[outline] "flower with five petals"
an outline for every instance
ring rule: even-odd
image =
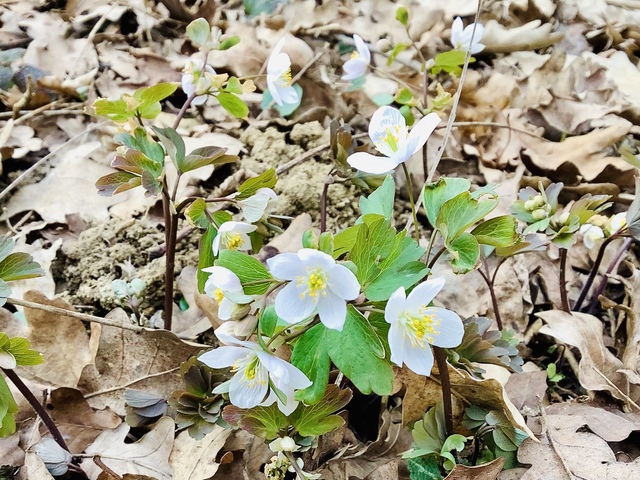
[[[267,85],[270,93],[274,101],[280,106],[284,104],[293,104],[297,103],[299,99],[298,94],[291,84],[291,61],[289,56],[285,53],[281,52],[285,42],[285,37],[282,37],[278,42],[268,60],[267,67]]]
[[[412,155],[421,149],[441,120],[436,113],[431,113],[422,118],[409,132],[406,126],[406,122],[399,110],[386,106],[378,109],[373,115],[369,127],[369,135],[376,148],[383,156],[375,156],[365,152],[356,152],[348,157],[347,161],[352,167],[364,172],[379,175],[390,171],[409,159]]]
[[[484,27],[481,23],[475,24],[475,34],[473,33],[474,25],[473,23],[463,28],[463,23],[460,17],[457,17],[454,21],[451,28],[451,43],[455,49],[466,51],[470,51],[471,54],[475,54],[481,52],[486,46],[480,42],[484,32]]]
[[[257,226],[241,222],[230,221],[222,224],[218,230],[218,233],[214,239],[212,245],[213,254],[217,256],[220,250],[228,249],[245,251],[251,249],[251,242],[248,234],[256,230]]]
[[[242,309],[241,305],[247,305],[253,301],[253,297],[244,294],[243,288],[240,280],[234,272],[224,267],[218,266],[211,267],[201,269],[210,274],[206,281],[204,288],[205,293],[216,301],[218,305],[218,317],[222,320],[228,320],[232,318],[234,314]]]
[[[345,73],[341,78],[349,81],[359,78],[365,74],[369,65],[371,58],[370,52],[364,40],[358,35],[354,34],[353,38],[355,43],[356,49],[351,55],[351,58],[342,66]]]

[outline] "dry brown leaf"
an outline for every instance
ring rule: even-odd
[[[581,177],[590,182],[595,181],[605,182],[609,181],[618,185],[633,185],[633,173],[636,169],[619,157],[607,157],[603,150],[617,143],[630,131],[632,124],[628,122],[623,122],[604,129],[593,131],[587,134],[568,138],[558,143],[536,138],[518,133],[523,145],[527,148],[522,153],[523,160],[531,171],[543,172],[553,181],[563,180],[567,183],[574,183]]]
[[[90,348],[90,339],[85,327],[81,320],[39,310],[25,308],[25,315],[28,326],[20,322],[17,318],[4,316],[0,317],[0,330],[11,336],[21,336],[29,339],[32,348],[44,354],[44,364],[16,369],[21,377],[56,387],[61,386],[75,387],[85,366],[93,362],[93,357]],[[38,291],[29,291],[24,296],[25,300],[70,310],[74,309],[62,299],[50,300]]]
[[[71,451],[75,453],[83,452],[88,445],[92,443],[103,430],[115,428],[122,423],[121,418],[109,410],[95,410],[91,408],[80,391],[72,388],[59,388],[52,391],[48,407],[50,414],[63,435]]]
[[[20,446],[20,433],[17,432],[12,435],[0,439],[0,457],[4,465],[10,465],[16,467],[24,464],[25,452]]]
[[[585,425],[584,417],[569,415],[551,415],[546,415],[546,431],[543,431],[539,442],[535,442],[530,439],[525,440],[518,450],[518,459],[521,463],[533,465],[522,477],[521,480],[566,480],[569,476],[567,469],[577,478],[588,480],[625,480],[640,478],[640,462],[627,463],[617,462],[614,453],[606,442],[598,436],[581,428]]]
[[[163,331],[146,330],[140,333],[109,326],[102,326],[95,363],[84,368],[78,386],[88,398],[91,406],[98,409],[109,407],[119,415],[124,415],[124,385],[139,380],[131,387],[139,390],[152,392],[165,398],[169,397],[174,390],[184,387],[177,369],[181,363],[200,350],[200,347],[193,346],[182,341],[171,332]],[[131,323],[124,310],[116,309],[107,316],[110,320]],[[113,391],[97,394],[98,392],[116,387],[123,387]]]
[[[559,310],[553,310],[535,314],[547,323],[540,329],[540,333],[549,335],[560,341],[578,349],[581,355],[578,374],[580,383],[585,389],[593,391],[608,391],[613,396],[630,406],[629,395],[634,402],[639,400],[630,387],[627,377],[619,371],[624,368],[622,362],[605,347],[603,340],[603,324],[599,319],[591,315],[575,312],[570,314]]]
[[[554,404],[546,408],[547,415],[567,415],[581,418],[576,418],[576,422],[581,422],[589,427],[592,432],[608,442],[620,442],[628,438],[631,433],[640,429],[640,424],[635,423],[626,418],[619,412],[611,412],[603,408],[585,404],[567,403]]]
[[[48,471],[43,461],[34,453],[28,450],[25,455],[24,465],[20,469],[18,473],[17,480],[54,480],[54,478]]]
[[[449,475],[444,480],[496,480],[501,472],[505,462],[504,457],[499,457],[488,463],[479,466],[469,467],[462,465],[456,465]]]
[[[547,375],[546,371],[534,371],[532,372],[525,372],[510,376],[505,386],[506,393],[517,409],[522,412],[525,407],[529,412],[538,410],[540,401],[545,398],[547,387]]]
[[[173,324],[172,331],[177,334],[181,334],[182,338],[196,339],[199,334],[211,328],[211,324],[205,312],[210,311],[216,307],[214,300],[206,295],[200,294],[197,289],[196,267],[190,266],[186,266],[181,272],[176,280],[178,289],[184,297],[189,307],[187,310],[183,311],[174,306]]]
[[[121,475],[127,473],[147,475],[158,480],[172,480],[172,470],[168,460],[173,446],[175,425],[173,420],[168,417],[163,417],[156,424],[154,428],[135,443],[124,443],[129,431],[129,426],[123,422],[118,428],[101,433],[96,439],[86,450],[87,454],[99,455],[103,463],[115,472]],[[97,479],[102,470],[89,458],[85,458],[80,466],[89,476],[93,480]]]
[[[521,26],[509,29],[500,24],[494,20],[489,20],[485,26],[485,31],[481,41],[486,45],[485,51],[495,53],[505,53],[526,50],[535,50],[544,48],[554,44],[562,40],[564,34],[557,32],[553,32],[554,26],[551,22],[543,24],[540,20],[535,20]]]
[[[181,432],[175,440],[170,458],[170,464],[173,471],[173,480],[203,480],[208,479],[214,476],[218,470],[220,464],[216,462],[216,457],[218,453],[224,446],[227,439],[233,431],[219,426],[215,426],[214,430],[206,435],[202,440],[196,440],[191,437],[187,431]]]

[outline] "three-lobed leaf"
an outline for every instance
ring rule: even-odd
[[[308,406],[301,403],[290,416],[289,419],[292,425],[301,436],[319,436],[341,427],[344,423],[344,419],[334,413],[346,406],[352,397],[352,393],[350,389],[341,390],[337,385],[332,384],[328,386],[321,401],[315,404]]]

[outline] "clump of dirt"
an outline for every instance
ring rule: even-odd
[[[150,225],[142,220],[132,220],[123,222],[107,222],[94,225],[81,233],[76,241],[63,243],[52,265],[52,273],[61,297],[75,305],[85,305],[91,307],[94,314],[104,314],[119,305],[113,293],[111,284],[113,280],[127,276],[123,273],[128,262],[136,269],[132,277],[144,280],[147,284],[142,305],[145,314],[150,315],[162,307],[164,300],[164,276],[165,260],[163,255],[158,258],[151,258],[164,243],[164,233],[161,227]],[[198,265],[198,235],[188,235],[185,239],[179,242],[176,254],[175,271],[176,277],[186,265]]]
[[[263,131],[251,128],[246,130],[241,138],[250,153],[241,159],[241,167],[260,174],[269,168],[281,166],[303,154],[308,150],[329,143],[328,131],[318,121],[302,124],[296,124],[290,133],[280,131],[274,127],[270,127]],[[279,175],[278,182],[275,189],[279,196],[278,213],[284,215],[295,216],[301,213],[309,213],[316,224],[320,223],[320,199],[325,180],[331,168],[328,149],[308,159]],[[361,193],[358,187],[337,183],[328,186],[327,203],[327,226],[329,230],[342,229],[352,225],[359,214],[357,199]]]

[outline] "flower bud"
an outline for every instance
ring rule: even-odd
[[[382,53],[385,53],[393,49],[393,45],[391,41],[385,38],[378,40],[375,45],[378,50]]]
[[[541,209],[537,209],[532,212],[532,217],[537,221],[541,220],[547,217],[548,216],[546,211],[544,209],[540,208]]]

